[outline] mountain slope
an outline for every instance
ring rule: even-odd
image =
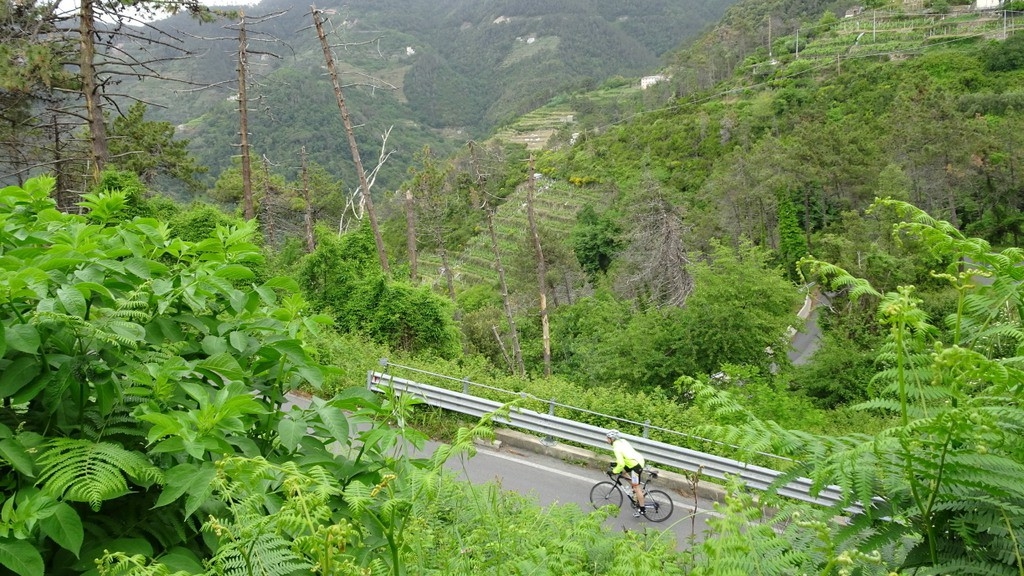
[[[608,0],[558,2],[495,0],[359,0],[344,2],[338,0],[317,5],[329,18],[328,27],[363,154],[375,159],[384,131],[394,126],[388,145],[396,152],[379,177],[380,187],[397,186],[412,155],[426,144],[441,152],[470,138],[480,138],[560,94],[596,86],[612,76],[638,77],[660,67],[664,53],[691,39],[722,14],[730,3],[716,0],[642,0],[625,4]],[[276,16],[247,23],[250,51],[250,128],[254,149],[294,174],[300,146],[306,146],[311,158],[341,176],[353,173],[330,83],[324,75],[323,51],[312,29],[309,7],[286,0],[266,0],[245,14]],[[183,127],[182,136],[192,139],[191,150],[217,174],[229,165],[237,138],[236,103],[230,100],[236,89],[237,26],[200,24],[181,16],[159,22],[162,28],[174,30],[194,56],[166,64],[167,73],[200,84],[219,84],[219,88],[197,91],[147,81],[127,87],[131,95],[153,104],[151,116]],[[178,105],[186,94],[191,106]]]

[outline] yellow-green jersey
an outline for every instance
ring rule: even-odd
[[[616,474],[620,473],[625,469],[631,469],[638,466],[643,469],[646,460],[625,440],[620,438],[613,441],[612,446],[616,460],[616,464],[611,471]]]

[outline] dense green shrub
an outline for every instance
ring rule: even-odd
[[[376,248],[368,225],[339,237],[321,234],[315,251],[304,259],[298,271],[299,282],[310,302],[333,318],[337,329],[344,333],[362,334],[392,349],[450,357],[460,353],[460,336],[454,323],[452,303],[433,292],[426,286],[415,286],[407,282],[388,279],[383,274],[376,259]]]
[[[983,58],[986,69],[995,72],[1008,72],[1024,68],[1024,38],[1019,34],[1015,34],[1001,42],[990,42],[983,51]]]

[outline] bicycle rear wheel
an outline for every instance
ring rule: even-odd
[[[602,481],[594,485],[590,492],[590,501],[595,508],[611,505],[620,509],[623,501],[623,495],[614,482],[606,481]]]
[[[659,490],[651,490],[646,492],[645,497],[645,510],[644,514],[645,518],[652,522],[660,522],[665,520],[673,513],[674,505],[668,494]]]

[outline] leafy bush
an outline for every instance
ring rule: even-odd
[[[1007,72],[1024,69],[1024,37],[1020,34],[1015,34],[1001,42],[990,42],[983,51],[983,59],[986,69],[993,72]]]
[[[332,316],[338,329],[345,333],[360,333],[392,349],[451,357],[461,352],[460,337],[453,321],[452,303],[434,293],[427,286],[414,286],[407,282],[390,280],[383,275],[376,259],[376,248],[368,225],[340,237],[322,234],[315,251],[304,259],[298,270],[299,282],[308,298],[318,309]]]
[[[85,573],[105,551],[194,559],[178,565],[198,566],[211,549],[199,530],[204,514],[221,508],[212,495],[218,459],[230,454],[290,456],[299,440],[287,430],[305,430],[321,416],[304,416],[300,426],[280,412],[286,392],[301,385],[318,386],[323,378],[320,367],[310,361],[302,337],[324,319],[306,314],[303,302],[292,295],[298,286],[283,278],[256,285],[249,265],[259,263],[260,253],[249,241],[253,227],[219,228],[211,236],[194,243],[171,236],[153,219],[91,223],[85,217],[57,212],[49,195],[55,180],[43,177],[0,191],[0,215],[9,233],[0,240],[6,263],[0,275],[8,300],[0,316],[1,389],[5,401],[0,411],[0,495],[5,501],[0,564],[23,576]],[[111,197],[101,192],[91,201],[101,206]]]

